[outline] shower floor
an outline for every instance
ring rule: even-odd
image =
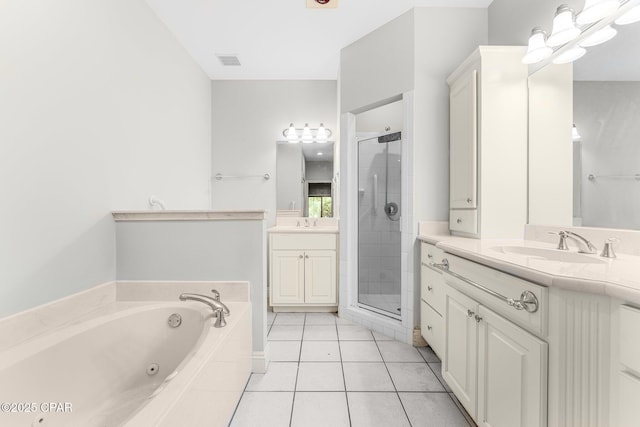
[[[359,303],[367,305],[396,315],[400,315],[401,299],[399,294],[360,294],[359,299]]]

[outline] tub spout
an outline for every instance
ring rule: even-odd
[[[218,328],[226,326],[226,321],[225,316],[230,314],[229,309],[222,303],[218,301],[211,297],[205,295],[186,293],[184,293],[179,296],[180,301],[188,301],[188,300],[201,302],[209,306],[212,310],[216,319],[214,327]]]

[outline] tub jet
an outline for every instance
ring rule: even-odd
[[[159,370],[159,366],[157,363],[153,363],[149,365],[146,370],[147,375],[152,376],[157,374]]]

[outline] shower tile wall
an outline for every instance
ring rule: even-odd
[[[400,314],[401,255],[401,244],[400,221],[391,221],[384,212],[386,194],[388,202],[396,202],[402,215],[401,197],[400,166],[401,143],[378,144],[376,140],[361,143],[359,155],[359,202],[360,206],[359,219],[359,301],[391,312],[395,314]],[[386,178],[387,145],[389,145],[389,169],[388,192]],[[377,175],[377,197],[374,197],[374,185],[375,175]]]

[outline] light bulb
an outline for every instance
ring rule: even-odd
[[[586,54],[586,49],[578,46],[568,50],[561,54],[552,61],[555,64],[564,64],[572,62],[580,58]]]
[[[596,22],[612,14],[619,8],[620,4],[619,0],[586,0],[584,8],[576,18],[576,23],[581,26]]]
[[[326,130],[323,124],[321,123],[316,135],[317,142],[321,143],[325,143],[327,141],[328,137]]]
[[[575,124],[573,124],[572,131],[572,139],[575,143],[575,141],[580,141],[581,139],[581,137],[579,133]]]
[[[633,23],[640,21],[640,5],[639,5],[632,8],[622,16],[615,20],[616,25],[625,25]]]
[[[531,64],[539,62],[547,58],[552,54],[553,50],[546,45],[546,32],[539,27],[533,28],[529,39],[527,52],[522,59],[523,64]]]
[[[287,140],[291,143],[296,143],[298,140],[297,132],[295,128],[293,123],[291,123],[287,132],[286,136]]]
[[[589,36],[578,44],[582,47],[588,47],[595,46],[599,44],[603,43],[611,39],[616,36],[617,30],[612,27],[608,25]]]
[[[573,10],[566,5],[560,5],[557,9],[553,22],[553,27],[551,35],[547,38],[547,46],[554,47],[560,46],[576,38],[580,35],[581,31],[575,26]]]
[[[305,143],[311,143],[313,140],[310,129],[308,123],[306,123],[303,130],[302,137],[302,142]]]

